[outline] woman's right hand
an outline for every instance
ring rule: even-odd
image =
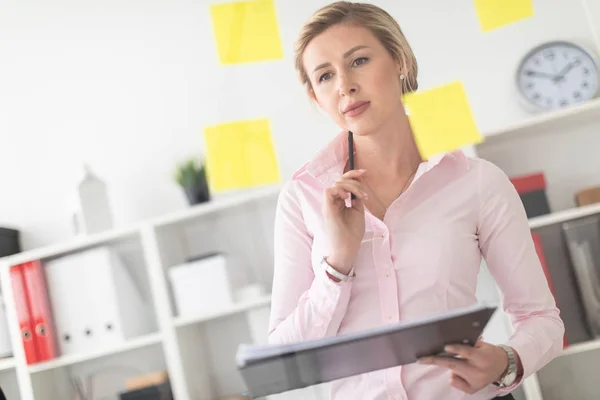
[[[348,274],[351,270],[365,232],[364,206],[363,202],[367,197],[360,179],[364,174],[365,170],[352,170],[347,172],[331,187],[326,189],[323,207],[323,215],[325,223],[325,228],[328,235],[331,247],[327,259],[327,263],[343,274]],[[357,197],[352,200],[352,207],[346,207],[346,201],[352,193]]]

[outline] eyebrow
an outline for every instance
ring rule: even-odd
[[[365,45],[359,45],[350,49],[343,54],[343,57],[346,58],[353,54],[355,52],[362,49],[367,48],[369,47]],[[331,65],[331,63],[330,62],[326,62],[317,66],[313,71],[313,73],[320,69],[324,68]]]

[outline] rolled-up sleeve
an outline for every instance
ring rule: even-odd
[[[515,331],[506,344],[517,352],[523,367],[523,377],[510,387],[498,391],[501,394],[510,392],[526,378],[543,367],[562,351],[564,326],[535,249],[525,210],[516,190],[505,173],[493,164],[485,162],[480,169],[479,183],[479,197],[480,201],[478,235],[480,248],[491,273],[502,293],[502,307],[510,318]]]
[[[278,199],[276,211],[274,231],[274,269],[270,320],[269,325],[269,343],[274,344],[293,343],[335,335],[345,314],[350,296],[352,282],[336,282],[330,279],[323,270],[314,271],[312,263],[312,237],[304,222],[302,202],[298,194],[300,182],[292,180],[284,185]]]

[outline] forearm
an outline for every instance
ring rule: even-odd
[[[272,322],[268,341],[273,344],[295,343],[307,340],[317,339],[337,334],[348,305],[351,289],[351,282],[337,282],[324,272],[315,277],[309,289],[301,295],[295,307],[286,317]],[[276,295],[282,299],[274,298],[272,302],[277,308],[277,304],[285,304],[286,293]],[[274,315],[283,315],[282,310],[274,309]]]
[[[530,318],[517,324],[515,332],[506,344],[513,348],[517,354],[521,365],[522,370],[520,380],[526,378],[543,367],[554,358],[561,353],[563,346],[564,326],[562,321],[559,317],[557,311],[550,311],[543,314],[533,316]]]

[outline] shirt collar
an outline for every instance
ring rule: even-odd
[[[306,169],[309,174],[328,187],[341,177],[345,165],[348,159],[348,140],[346,132],[340,133],[324,147],[318,151],[316,155],[307,163]],[[413,180],[414,182],[421,176],[435,167],[439,165],[442,161],[447,159],[459,162],[466,168],[468,168],[468,161],[464,153],[460,150],[449,152],[443,152],[431,157],[419,165],[418,170]]]

